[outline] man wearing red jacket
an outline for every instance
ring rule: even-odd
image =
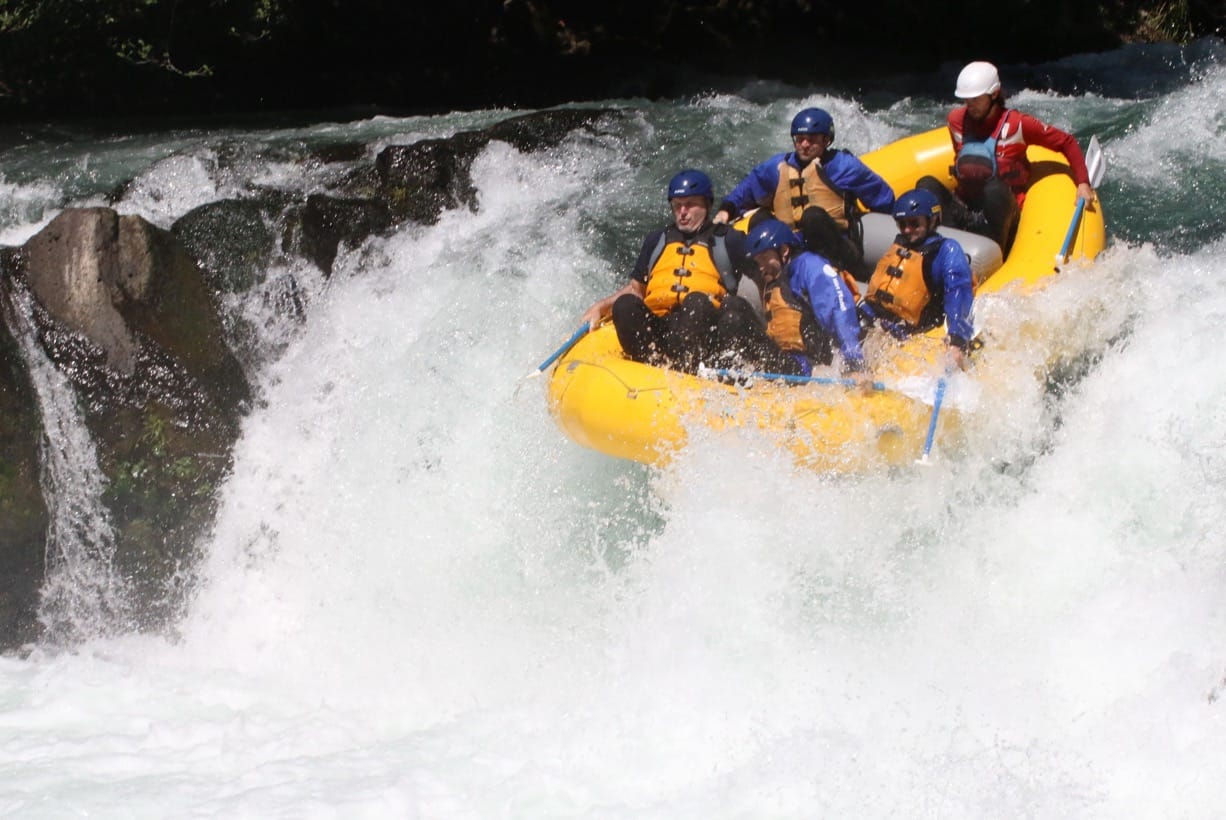
[[[967,103],[952,110],[948,116],[948,125],[955,153],[954,175],[957,181],[957,188],[952,193],[935,177],[927,176],[919,180],[916,187],[931,191],[940,198],[946,226],[978,232],[995,240],[1007,254],[1030,180],[1030,164],[1026,156],[1027,145],[1039,145],[1060,153],[1066,158],[1080,198],[1093,201],[1094,195],[1083,154],[1074,137],[1030,115],[1007,108],[997,69],[992,63],[977,61],[964,66],[958,77],[955,95]]]

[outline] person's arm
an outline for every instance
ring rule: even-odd
[[[973,274],[968,258],[959,244],[955,240],[945,239],[934,261],[933,268],[940,278],[943,295],[943,301],[949,345],[965,353],[974,332],[972,320],[973,294]]]
[[[646,291],[646,283],[649,272],[647,266],[663,231],[657,231],[650,233],[644,241],[629,281],[616,292],[593,303],[582,315],[581,320],[588,323],[593,329],[604,319],[609,316],[614,302],[623,295],[629,293],[643,298]]]
[[[779,154],[755,166],[745,178],[741,180],[720,204],[717,212],[713,217],[713,222],[720,224],[730,222],[752,208],[769,206],[773,200],[778,181],[778,163],[783,160],[785,154]]]
[[[856,373],[865,371],[864,356],[860,340],[861,330],[854,297],[836,269],[812,254],[798,260],[794,265],[792,283],[795,292],[807,299],[816,319],[837,341],[846,371]]]
[[[895,194],[887,182],[858,158],[849,153],[841,152],[833,157],[830,164],[826,169],[831,181],[840,188],[850,191],[873,212],[890,213],[895,201]]]
[[[962,131],[966,110],[966,106],[958,106],[950,111],[947,117],[947,128],[949,132],[951,142],[951,146],[956,154],[959,144],[963,139],[963,135]]]
[[[1030,115],[1020,114],[1023,139],[1028,144],[1036,144],[1062,154],[1068,162],[1073,179],[1077,186],[1077,196],[1090,202],[1096,197],[1089,182],[1089,175],[1083,152],[1073,136]]]

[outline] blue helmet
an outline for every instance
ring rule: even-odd
[[[693,169],[687,169],[678,173],[670,180],[667,191],[667,195],[669,200],[679,197],[688,196],[703,196],[710,200],[714,199],[713,188],[709,177],[701,171]]]
[[[827,135],[832,141],[834,137],[834,124],[831,115],[821,108],[807,108],[796,114],[791,123],[791,135],[794,137],[801,134],[807,134],[811,135],[822,134]]]
[[[942,209],[938,198],[930,191],[923,189],[913,189],[903,194],[897,198],[894,207],[893,215],[896,220],[916,216],[922,216],[930,219],[929,230],[935,229],[941,222]]]
[[[790,246],[799,247],[803,245],[802,240],[785,224],[780,219],[765,219],[755,227],[750,230],[748,237],[748,249],[751,256],[755,256],[767,250],[778,249],[783,246]]]

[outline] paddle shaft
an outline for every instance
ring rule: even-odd
[[[568,351],[590,330],[589,325],[585,323],[577,329],[570,338],[544,361],[529,375],[534,376],[543,372]]]
[[[940,378],[937,384],[932,413],[930,419],[927,433],[920,460],[922,463],[927,461],[933,445],[938,421],[939,414],[942,404],[946,387],[946,378]]]
[[[1067,261],[1069,251],[1080,224],[1081,217],[1085,208],[1086,200],[1079,197],[1062,246],[1058,254],[1056,271],[1059,272],[1059,265]]]
[[[853,379],[828,377],[806,376],[756,371],[752,372],[744,372],[727,369],[716,369],[708,372],[718,377],[733,378],[747,378],[769,380],[800,384],[808,383],[838,385],[848,387],[856,387],[860,384]],[[871,389],[881,391],[888,389],[883,382],[872,382]]]
[[[1085,159],[1089,175],[1089,183],[1092,188],[1097,188],[1105,174],[1105,159],[1096,136],[1092,136],[1088,146]],[[1056,260],[1055,272],[1060,272],[1060,266],[1066,262],[1080,224],[1086,203],[1085,199],[1078,197],[1074,213],[1071,220],[1063,243]]]

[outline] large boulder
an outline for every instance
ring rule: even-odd
[[[434,224],[443,210],[458,207],[475,208],[476,194],[469,171],[472,160],[488,142],[488,136],[481,132],[464,132],[447,138],[428,139],[407,145],[392,145],[382,150],[376,158],[376,167],[380,182],[380,193],[396,219]]]
[[[136,216],[120,216],[106,207],[65,210],[12,256],[11,274],[27,284],[36,304],[34,314],[38,337],[50,360],[66,375],[77,393],[107,486],[103,496],[114,530],[116,568],[134,593],[132,607],[147,623],[158,624],[180,603],[181,583],[193,558],[195,541],[213,519],[216,489],[227,471],[241,413],[251,394],[240,367],[226,346],[212,294],[193,259],[174,236]]]
[[[301,210],[301,234],[300,251],[325,273],[330,274],[341,242],[357,245],[367,237],[387,230],[393,223],[392,212],[385,203],[375,199],[341,198],[312,193]]]
[[[539,111],[513,117],[499,122],[488,128],[486,132],[490,139],[507,142],[520,151],[527,153],[547,149],[560,143],[570,132],[580,129],[594,130],[598,120],[613,113],[615,109],[601,108],[576,108]]]
[[[205,204],[193,209],[175,221],[171,231],[198,263],[211,289],[220,293],[242,293],[263,281],[276,243],[273,224],[278,212],[274,205],[262,199],[226,199]]]

